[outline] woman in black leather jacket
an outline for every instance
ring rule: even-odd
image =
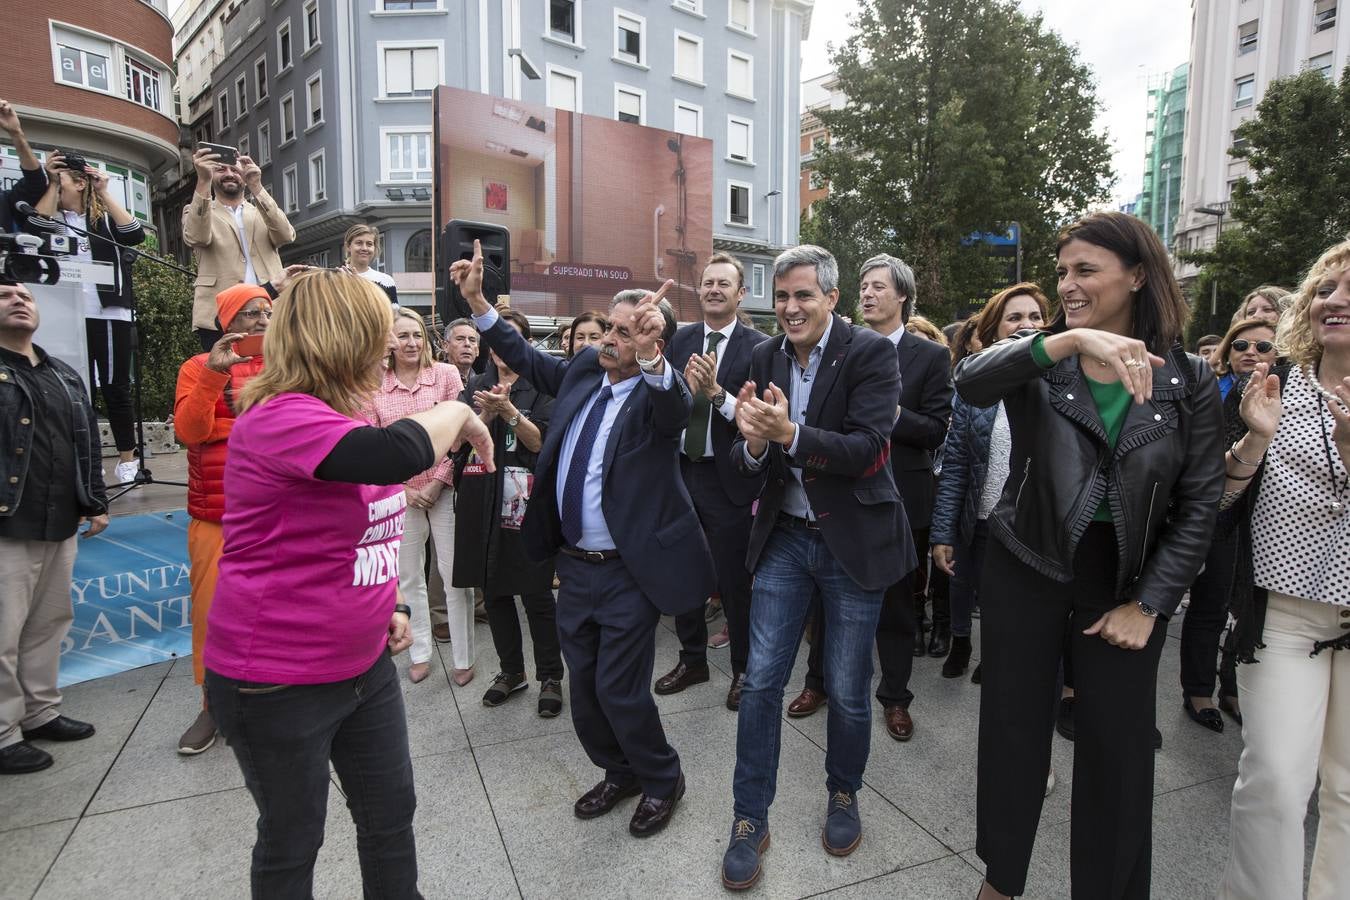
[[[1058,242],[1059,314],[1046,333],[1028,333],[964,360],[955,376],[961,399],[979,407],[1004,401],[1012,436],[1009,479],[992,515],[981,597],[983,674],[978,766],[977,851],[987,866],[982,900],[1022,894],[1039,819],[1050,758],[1056,669],[1067,629],[1077,686],[1071,863],[1074,900],[1119,900],[1149,897],[1156,671],[1166,633],[1166,624],[1205,559],[1224,479],[1220,398],[1210,368],[1177,344],[1187,310],[1163,247],[1151,228],[1134,217],[1112,212],[1092,214],[1064,230]]]

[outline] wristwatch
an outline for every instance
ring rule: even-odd
[[[1136,601],[1136,604],[1139,609],[1146,617],[1153,618],[1157,618],[1160,612],[1143,601]]]
[[[521,416],[519,412],[508,419],[507,422],[508,426],[513,427],[517,426],[521,420]]]
[[[711,401],[711,406],[716,409],[720,410],[727,400],[727,393],[725,389],[720,389],[714,396]]]
[[[402,614],[411,618],[411,607],[405,604],[396,604],[394,608],[394,614]]]

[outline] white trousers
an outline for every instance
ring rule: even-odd
[[[1350,631],[1350,608],[1270,593],[1263,635],[1266,648],[1258,652],[1259,664],[1238,666],[1237,678],[1244,722],[1244,745],[1232,799],[1230,853],[1218,895],[1221,900],[1292,900],[1302,897],[1307,803],[1320,774],[1318,801],[1320,821],[1307,894],[1309,900],[1341,900],[1350,895],[1350,651],[1325,650],[1310,659],[1313,642],[1340,637]]]
[[[425,549],[429,533],[433,537],[437,555],[437,567],[445,584],[451,584],[454,537],[453,493],[448,489],[442,491],[436,503],[428,510],[408,506],[399,558],[400,590],[405,601],[412,609],[411,624],[413,643],[410,651],[412,663],[428,662],[431,658],[432,638],[425,572]],[[465,669],[473,667],[475,657],[473,603],[465,600],[464,592],[447,588],[446,599],[454,668]]]

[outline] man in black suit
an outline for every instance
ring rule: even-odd
[[[736,396],[749,373],[751,350],[768,336],[737,321],[737,309],[745,291],[743,265],[732,255],[715,252],[706,265],[698,293],[704,321],[679,328],[671,342],[668,355],[671,364],[683,373],[694,395],[693,413],[681,445],[680,468],[714,557],[718,589],[728,628],[733,679],[726,701],[728,709],[738,710],[748,651],[750,579],[745,562],[751,523],[751,507],[761,485],[740,475],[729,450],[737,432],[734,422]],[[677,666],[655,683],[656,694],[672,694],[709,679],[707,660],[708,630],[701,608],[676,618],[675,625],[682,647]]]
[[[896,347],[902,385],[898,412],[891,435],[891,465],[915,545],[926,553],[935,490],[932,453],[944,442],[949,420],[952,396],[949,356],[944,347],[909,333],[905,327],[914,307],[915,281],[912,269],[900,259],[882,253],[864,262],[860,275],[860,296],[863,319],[873,331],[886,336]],[[921,559],[915,573],[888,587],[875,640],[882,673],[876,696],[883,707],[888,733],[897,741],[909,741],[915,726],[909,710],[913,695],[908,686],[915,652],[922,652],[919,618],[925,590],[923,579],[926,560]],[[805,689],[789,707],[790,717],[809,715],[827,700],[822,669],[822,648],[825,642],[824,619],[817,615],[815,636],[809,657]]]
[[[641,838],[663,830],[686,788],[679,757],[667,741],[650,688],[655,652],[655,631],[662,613],[676,615],[700,606],[716,581],[711,556],[686,489],[677,475],[678,442],[689,418],[693,396],[661,353],[675,329],[674,316],[661,298],[673,282],[668,282],[654,295],[644,291],[622,291],[611,306],[609,327],[598,348],[585,348],[566,361],[534,348],[493,310],[481,292],[482,256],[477,240],[473,261],[457,261],[450,270],[471,308],[485,346],[539,390],[555,397],[550,428],[538,454],[533,491],[520,532],[530,559],[541,561],[557,553],[556,568],[561,585],[556,622],[568,671],[574,727],[587,754],[605,777],[575,803],[574,813],[585,820],[607,813],[625,797],[643,794],[628,829]]]
[[[808,244],[782,252],[774,263],[774,304],[783,336],[760,343],[752,353],[751,376],[739,393],[736,416],[740,433],[731,454],[749,477],[766,476],[752,527],[747,564],[754,574],[749,659],[739,715],[732,834],[723,864],[723,884],[732,889],[748,888],[760,878],[760,856],[769,841],[767,814],[775,793],[782,724],[781,703],[809,606],[819,596],[830,632],[823,665],[831,698],[825,767],[828,799],[822,842],[826,851],[839,857],[854,851],[862,838],[857,802],[870,745],[872,647],[885,589],[913,570],[917,561],[888,460],[901,383],[894,348],[883,337],[834,315],[839,270],[832,254]]]

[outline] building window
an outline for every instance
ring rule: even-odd
[[[701,38],[678,31],[675,34],[675,61],[674,76],[698,83],[703,83],[703,42]]]
[[[255,87],[255,93],[259,103],[268,98],[268,86],[267,63],[266,55],[256,60],[254,65]]]
[[[432,177],[432,137],[430,131],[391,131],[384,134],[384,169],[382,181],[430,181]]]
[[[729,0],[729,11],[728,24],[732,27],[748,32],[753,32],[753,0]]]
[[[728,207],[728,224],[747,226],[752,224],[750,205],[751,191],[751,185],[746,183],[729,181],[727,197]]]
[[[578,32],[577,27],[578,10],[576,0],[548,0],[548,34],[554,38],[576,44]]]
[[[674,105],[673,131],[694,136],[702,136],[703,118],[703,112],[701,107],[696,105],[677,100]]]
[[[284,169],[282,175],[283,187],[282,191],[283,207],[287,212],[298,212],[298,178],[296,165],[292,164]]]
[[[581,112],[581,73],[549,65],[546,104],[551,107],[574,112]]]
[[[1329,80],[1334,80],[1333,69],[1333,53],[1328,52],[1309,59],[1307,65],[1307,69],[1317,72]]]
[[[131,101],[157,111],[161,109],[161,91],[160,72],[124,53],[125,87],[125,96]]]
[[[283,72],[291,67],[293,60],[291,39],[290,20],[286,19],[278,26],[277,33],[278,57],[278,70]]]
[[[102,92],[112,92],[111,77],[109,66],[112,55],[112,45],[105,41],[95,40],[80,34],[56,30],[56,49],[57,75],[63,83],[90,88]]]
[[[246,84],[247,80],[245,75],[241,73],[236,80],[235,85],[235,120],[243,118],[248,108]]]
[[[410,236],[405,245],[405,272],[431,272],[432,243],[432,234],[430,229],[423,229]]]
[[[382,54],[383,69],[382,78],[383,96],[391,98],[406,97],[430,97],[440,81],[440,49],[435,46],[415,47],[385,47]]]
[[[617,60],[645,66],[645,19],[632,13],[616,9],[614,13],[615,29],[615,38],[614,55]]]
[[[747,119],[729,116],[727,128],[728,159],[740,162],[752,162],[752,122]]]
[[[320,44],[320,27],[319,12],[317,6],[317,0],[311,0],[305,5],[303,18],[304,30],[304,49],[307,51]]]
[[[229,97],[228,92],[222,91],[217,95],[217,133],[219,134],[228,128],[230,120],[228,115],[229,105]]]
[[[281,146],[285,146],[294,140],[296,136],[293,93],[288,93],[282,98],[280,107],[281,115],[281,129],[282,135]]]
[[[1238,130],[1234,129],[1231,133],[1230,149],[1237,150],[1247,147],[1249,143],[1248,139],[1244,136],[1240,136]]]
[[[250,137],[247,133],[242,135],[238,138],[237,147],[239,156],[251,156],[250,143]]]
[[[323,123],[323,115],[322,78],[321,73],[317,73],[307,80],[306,90],[308,115],[307,122],[307,129],[315,127]]]
[[[645,124],[645,91],[631,86],[616,84],[615,89],[615,118],[620,121],[635,124]]]
[[[672,6],[677,9],[700,15],[702,14],[702,0],[672,0]]]
[[[259,140],[258,155],[255,161],[261,166],[269,165],[271,161],[271,153],[270,122],[262,122],[258,128],[258,136]]]
[[[1313,29],[1315,33],[1335,28],[1337,13],[1337,0],[1317,0],[1314,7],[1313,20]]]
[[[733,50],[728,52],[728,60],[727,93],[747,99],[753,99],[753,60],[751,56]]]
[[[1258,38],[1258,21],[1254,20],[1238,26],[1238,55],[1244,55],[1257,50]]]
[[[1253,102],[1254,98],[1254,86],[1255,80],[1254,76],[1246,76],[1237,80],[1235,84],[1235,89],[1234,108],[1238,108],[1250,106]]]
[[[752,271],[751,295],[755,298],[763,298],[765,295],[765,283],[766,267],[762,264],[752,264]]]
[[[440,4],[441,0],[383,0],[381,7],[384,11],[439,11],[441,8]]]
[[[325,151],[319,150],[309,156],[309,204],[315,204],[326,200]]]

